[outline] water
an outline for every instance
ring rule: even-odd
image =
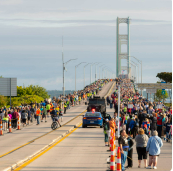
[[[63,94],[63,91],[59,90],[47,90],[47,91],[50,96],[50,98],[53,98],[54,96],[58,98],[59,96],[59,95]],[[71,94],[69,93],[73,94],[74,90],[67,90],[66,89],[65,94]]]

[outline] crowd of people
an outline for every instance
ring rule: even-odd
[[[31,104],[22,104],[19,106],[12,107],[14,106],[12,106],[9,108],[4,107],[0,108],[0,119],[2,120],[3,124],[3,130],[7,130],[8,132],[9,124],[9,120],[11,120],[12,128],[15,129],[17,128],[17,123],[18,119],[20,120],[23,126],[23,127],[28,125],[32,122],[36,121],[38,123],[35,125],[39,125],[41,121],[42,122],[47,122],[47,117],[51,117],[53,122],[55,119],[59,124],[60,127],[62,125],[59,123],[63,121],[63,114],[66,114],[66,111],[72,107],[76,105],[80,105],[82,100],[84,102],[92,96],[97,94],[101,91],[102,87],[110,81],[109,79],[102,79],[104,80],[99,80],[87,86],[82,90],[72,93],[74,94],[69,94],[65,96],[61,95],[58,97],[53,97],[53,99],[46,99],[42,102],[41,103],[33,102],[29,103]]]
[[[110,130],[115,128],[116,132],[116,136],[118,136],[118,125],[120,130],[120,135],[121,136],[117,137],[119,146],[121,151],[121,159],[122,171],[133,167],[133,148],[136,143],[136,149],[138,156],[138,168],[141,168],[141,160],[144,159],[144,167],[147,169],[157,169],[157,163],[158,157],[160,153],[160,149],[163,145],[163,141],[170,142],[172,139],[172,107],[166,108],[162,102],[153,102],[149,101],[141,96],[134,88],[133,83],[128,79],[121,79],[117,81],[116,90],[111,96],[106,98],[107,104],[108,105],[115,110],[113,118],[107,119],[104,125],[105,142],[105,146],[109,146]],[[120,104],[119,119],[118,117],[118,86],[120,86]],[[147,159],[149,153],[149,162],[147,165]],[[127,166],[125,167],[126,158],[127,160]]]

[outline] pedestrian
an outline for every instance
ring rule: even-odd
[[[168,116],[167,118],[166,114],[165,112],[162,116],[162,132],[161,136],[165,137],[163,138],[166,139],[166,127],[164,125],[167,123],[168,119],[167,121]]]
[[[107,105],[109,105],[110,101],[109,95],[108,97],[107,95],[106,102],[107,100]]]
[[[135,125],[136,127],[135,117],[131,116],[133,117],[131,119],[133,120],[131,120],[129,125],[129,129],[128,129],[130,133],[130,136],[131,134],[134,139],[135,137],[134,133],[135,131]]]
[[[50,111],[51,105],[48,103],[46,106],[48,118],[50,115]]]
[[[43,111],[42,116],[42,122],[45,117],[45,122],[47,122],[47,110],[45,106],[43,106],[43,110],[42,113]]]
[[[35,110],[32,105],[30,109],[31,113],[31,122],[33,122],[35,111]]]
[[[5,131],[5,127],[7,131],[8,129],[9,116],[7,111],[4,111],[5,113],[3,117],[4,129]]]
[[[110,131],[109,123],[109,119],[104,120],[106,121],[104,124],[103,128],[104,128],[105,142],[105,146],[109,146],[109,141],[110,133],[109,129]]]
[[[144,129],[144,133],[147,135],[149,135],[150,124],[147,118],[146,117],[144,122],[143,120],[142,127]]]
[[[142,167],[141,166],[141,160],[144,159],[144,166],[146,169],[147,165],[147,157],[146,148],[148,140],[148,137],[145,133],[144,135],[144,130],[141,128],[140,128],[138,133],[139,133],[135,138],[136,144],[136,148],[138,156],[138,165],[139,163],[138,168]]]
[[[29,108],[27,108],[28,118],[28,123],[27,124],[29,125],[31,118],[31,110],[30,112]]]
[[[61,119],[61,123],[63,120],[63,114],[61,106],[59,108],[59,116]]]
[[[12,114],[12,118],[13,128],[17,128],[17,121],[19,116],[19,112],[18,114],[17,109],[14,109],[14,112]]]
[[[26,110],[23,110],[21,114],[22,124],[23,122],[23,127],[26,126],[26,121],[28,117],[28,112],[27,114]]]
[[[64,105],[64,114],[66,114],[67,104],[65,100]]]
[[[129,125],[132,120],[132,115],[130,115],[129,119],[127,121],[126,127],[126,131],[129,135],[130,131],[129,127],[130,129]]]
[[[153,164],[153,169],[157,169],[157,160],[160,153],[160,149],[163,145],[162,141],[160,137],[158,137],[158,135],[157,131],[153,131],[153,133],[151,137],[149,139],[147,144],[146,151],[149,152],[149,164],[147,168],[147,169],[151,169],[151,165]]]
[[[128,143],[129,147],[127,157],[127,161],[128,165],[124,168],[132,168],[133,166],[133,147],[134,143],[131,136],[133,136],[131,135],[129,136],[127,136]]]
[[[166,142],[169,142],[171,138],[170,129],[171,131],[172,122],[172,118],[170,117],[169,116],[168,120],[167,124],[166,122],[164,126],[166,130]]]
[[[158,113],[157,122],[157,129],[158,135],[161,139],[162,127],[162,114],[159,115]]]
[[[155,113],[153,112],[151,116],[150,117],[150,125],[151,135],[153,131],[157,130],[157,118]]]
[[[129,147],[127,138],[126,131],[125,130],[121,130],[120,132],[120,136],[118,140],[118,143],[120,147],[121,156],[121,160],[122,170],[123,171],[127,170],[125,168],[125,163],[127,158],[128,150]]]
[[[40,123],[40,119],[41,111],[38,105],[38,109],[36,106],[36,114],[37,124],[35,125],[39,125]]]
[[[110,109],[112,109],[113,105],[113,99],[111,97],[109,103],[110,101]]]
[[[134,134],[134,139],[138,133],[139,125],[139,120],[136,114],[135,117],[135,121]]]

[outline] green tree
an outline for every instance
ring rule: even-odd
[[[17,96],[19,97],[24,96],[28,93],[26,93],[26,89],[21,86],[17,86]]]
[[[0,95],[0,107],[3,107],[7,105],[7,97],[5,97],[2,95]]]
[[[158,73],[156,77],[158,77],[161,81],[165,81],[167,83],[172,83],[172,72],[160,72],[162,73]]]
[[[165,99],[168,98],[168,95],[167,90],[165,94],[166,95],[162,95],[162,90],[160,89],[158,89],[156,93],[156,100],[160,101]]]
[[[21,86],[17,87],[17,96],[19,97],[29,95],[36,95],[43,98],[43,99],[48,98],[49,98],[48,91],[47,93],[46,89],[37,85],[35,86],[36,85],[31,85],[27,87],[22,88],[24,87]]]

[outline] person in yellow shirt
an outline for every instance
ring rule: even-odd
[[[81,102],[81,96],[79,96],[79,100],[78,98],[79,101],[79,105]]]

